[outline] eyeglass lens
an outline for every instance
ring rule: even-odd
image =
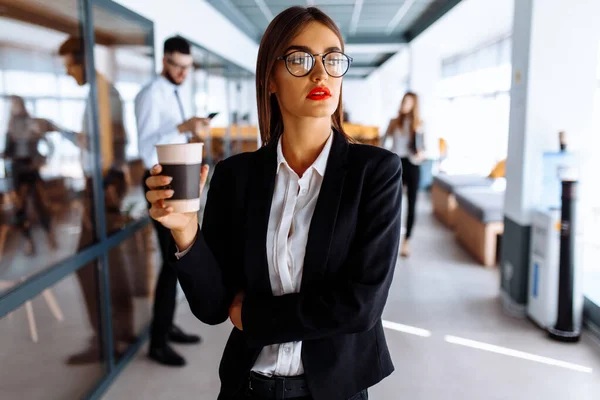
[[[314,66],[315,59],[309,53],[303,52],[295,52],[287,57],[287,68],[292,75],[299,76],[305,76],[311,71]],[[341,77],[346,73],[349,67],[349,59],[345,54],[338,52],[327,53],[323,60],[326,72],[333,77]]]
[[[186,70],[190,68],[191,68],[192,64],[186,65],[179,64],[169,58],[167,58],[167,62],[172,66],[181,70]]]

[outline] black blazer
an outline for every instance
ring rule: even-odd
[[[219,371],[222,385],[220,399],[230,398],[246,388],[249,374],[263,346],[303,340],[302,359],[311,395],[317,400],[346,400],[358,392],[375,384],[394,371],[384,335],[381,318],[392,280],[399,247],[401,220],[401,161],[395,154],[377,147],[348,143],[344,136],[335,132],[324,179],[309,231],[300,293],[273,297],[270,284],[266,248],[267,229],[276,175],[276,142],[255,152],[237,155],[219,163],[214,170],[205,210],[203,226],[188,254],[172,263],[194,316],[208,324],[220,324],[228,319],[228,310],[236,292],[245,291],[242,313],[243,332],[234,327],[225,348]],[[171,254],[176,252],[172,243]]]

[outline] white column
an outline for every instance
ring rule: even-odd
[[[567,131],[569,150],[582,150],[592,137],[594,95],[597,83],[596,73],[598,48],[600,39],[600,0],[515,0],[513,39],[511,104],[508,155],[506,171],[507,185],[505,204],[505,230],[502,253],[503,280],[502,285],[506,300],[520,312],[526,301],[528,259],[529,251],[529,230],[532,212],[539,203],[541,180],[540,172],[543,152],[558,150],[558,131]]]
[[[421,113],[424,124],[427,156],[433,159],[439,157],[439,150],[438,139],[444,136],[443,132],[445,129],[444,122],[439,117],[439,104],[441,100],[438,95],[437,89],[441,76],[441,67],[442,55],[440,51],[440,46],[435,43],[432,38],[426,37],[415,39],[415,43],[411,43],[410,50],[410,90],[415,92],[419,96]]]

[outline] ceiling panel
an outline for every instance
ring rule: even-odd
[[[231,3],[237,7],[239,8],[241,5],[241,7],[250,5],[254,6],[257,4],[253,1],[243,0],[230,0],[230,4]]]
[[[356,9],[356,0],[314,0],[313,3],[333,19],[341,30],[346,41],[374,46],[374,50],[370,53],[361,52],[360,57],[355,57],[355,65],[378,67],[394,53],[385,53],[375,50],[377,46],[384,44],[399,43],[405,43],[407,38],[411,39],[461,1],[459,0],[363,0],[361,9]],[[246,32],[258,42],[260,37],[255,37],[256,32],[264,32],[270,21],[268,16],[275,15],[292,6],[297,5],[308,6],[309,0],[206,0],[214,7],[222,13],[238,26],[239,15],[245,18],[257,29]],[[357,75],[366,72],[362,69]],[[392,22],[392,30],[388,31]],[[401,18],[396,17],[401,14]]]
[[[355,54],[349,53],[349,54],[353,59],[353,65],[375,64],[376,60],[380,57],[380,53],[363,53]]]
[[[354,6],[352,5],[325,5],[317,7],[333,18],[334,17],[340,15],[347,15],[351,16],[354,11]]]

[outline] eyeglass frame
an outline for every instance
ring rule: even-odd
[[[301,50],[296,50],[284,56],[277,57],[276,60],[284,60],[285,62],[286,68],[290,74],[295,77],[304,77],[310,74],[313,70],[316,64],[316,59],[314,58],[320,56],[324,67],[325,72],[332,78],[340,78],[344,76],[348,72],[354,59],[341,51],[337,50],[333,50],[325,53],[317,54],[313,54],[307,51]],[[313,65],[306,74],[298,76],[293,74],[290,70],[287,63],[287,58],[296,53],[304,53],[310,55],[313,60]],[[343,75],[338,76],[334,76],[329,73],[325,64],[324,58],[328,55],[334,53],[339,53],[343,55],[347,58],[349,63],[347,68]]]
[[[166,60],[169,65],[180,70],[184,70],[183,71],[191,69],[193,66],[194,65],[193,62],[188,65],[184,65],[177,63],[174,61],[169,57],[165,57]]]

